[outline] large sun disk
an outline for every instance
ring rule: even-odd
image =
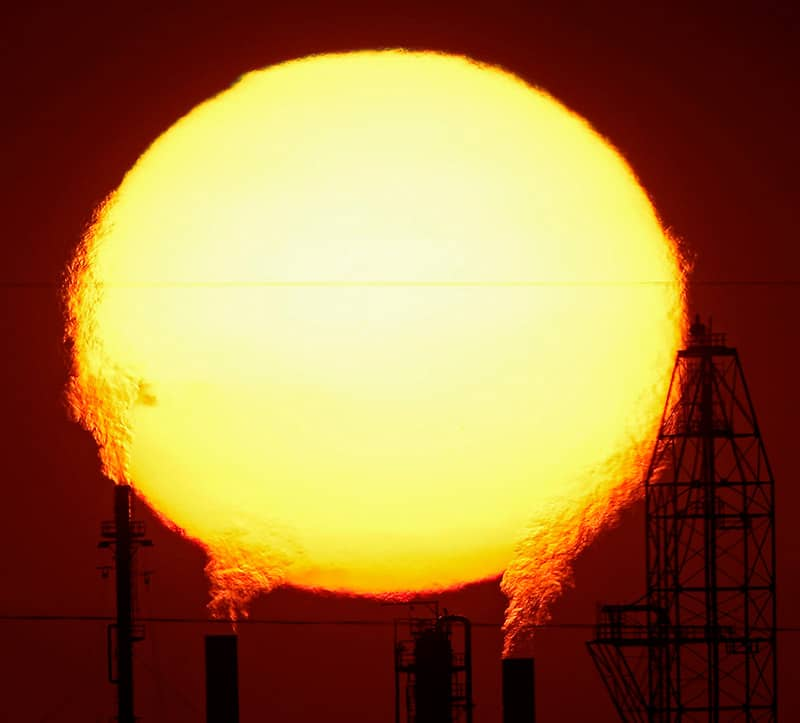
[[[209,549],[215,584],[240,597],[279,582],[366,594],[445,588],[502,573],[526,530],[540,529],[557,538],[591,502],[632,489],[641,456],[657,422],[662,391],[681,332],[681,272],[673,247],[642,188],[621,156],[583,121],[547,95],[500,69],[441,54],[384,51],[310,57],[250,74],[180,120],[148,148],[98,215],[73,264],[69,308],[75,355],[71,397],[79,418],[96,433],[108,474],[132,482],[162,516]]]

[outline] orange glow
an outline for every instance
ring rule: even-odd
[[[68,287],[68,331],[75,352],[70,398],[76,416],[96,437],[106,475],[132,483],[161,517],[207,548],[215,609],[236,612],[256,593],[282,583],[369,595],[448,588],[508,571],[503,581],[515,626],[546,614],[546,604],[568,579],[570,559],[635,491],[641,459],[656,429],[666,382],[682,331],[683,279],[676,252],[628,165],[585,121],[509,73],[459,57],[396,50],[311,57],[255,72],[189,113],[154,142],[99,211],[73,262]]]

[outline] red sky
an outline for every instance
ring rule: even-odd
[[[2,166],[4,238],[0,271],[3,405],[1,444],[6,463],[0,517],[0,614],[112,614],[114,587],[95,570],[107,560],[96,548],[100,522],[111,514],[111,489],[100,477],[92,438],[67,420],[62,397],[67,368],[57,287],[61,272],[94,206],[119,183],[124,172],[153,139],[190,108],[252,69],[315,52],[393,46],[450,50],[505,66],[581,113],[623,152],[649,191],[663,220],[696,257],[689,301],[739,348],[777,482],[779,623],[800,626],[800,529],[791,516],[800,499],[796,478],[795,435],[798,413],[796,313],[800,306],[800,257],[797,228],[800,109],[796,101],[800,60],[800,12],[790,3],[740,3],[677,11],[672,3],[568,3],[519,3],[513,6],[428,3],[298,4],[121,4],[84,2],[6,6],[0,23],[3,83]],[[252,626],[241,630],[242,721],[385,723],[392,718],[392,627],[342,627]],[[106,721],[114,711],[114,690],[105,680],[105,627],[99,622],[0,622],[2,635],[0,721]],[[208,626],[153,624],[137,652],[137,710],[145,721],[202,720],[202,637]],[[643,515],[639,505],[578,560],[575,587],[554,608],[554,623],[594,622],[597,601],[629,601],[644,592]],[[539,716],[542,721],[614,721],[614,712],[584,648],[591,631],[556,628],[542,632],[536,648]],[[149,591],[140,591],[142,615],[204,617],[207,598],[203,553],[163,527],[141,505],[138,510],[156,544],[144,566],[157,570]],[[390,620],[393,613],[373,602],[319,597],[284,589],[255,603],[251,614],[257,618]],[[482,628],[474,635],[476,722],[499,723],[499,629]],[[501,621],[504,602],[496,583],[484,583],[442,598],[442,604],[477,621]],[[779,638],[781,718],[800,719],[800,677],[793,655],[800,633],[785,632]]]

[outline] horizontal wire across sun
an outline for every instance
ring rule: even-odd
[[[534,280],[506,281],[352,281],[274,281],[264,280],[242,281],[198,281],[187,282],[163,281],[137,282],[96,282],[104,287],[156,288],[169,287],[179,288],[184,287],[240,287],[333,286],[365,286],[418,286],[422,287],[433,286],[471,287],[534,286],[552,287],[611,286],[660,286],[673,285],[674,281],[643,280],[639,281],[556,281]],[[800,287],[800,280],[788,279],[780,280],[695,280],[688,279],[685,284],[687,288],[702,287]],[[0,288],[34,288],[61,289],[64,283],[53,281],[8,281],[0,281]]]

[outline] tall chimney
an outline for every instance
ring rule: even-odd
[[[507,658],[502,660],[503,723],[535,723],[534,663],[534,658]]]
[[[206,723],[239,723],[237,643],[237,635],[206,635],[205,640],[206,684]]]

